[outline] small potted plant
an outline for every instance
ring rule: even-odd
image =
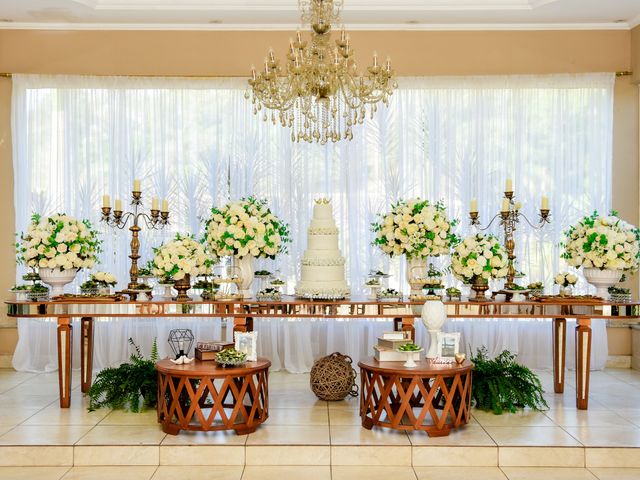
[[[572,296],[572,287],[577,283],[578,277],[572,273],[562,272],[557,274],[554,278],[554,283],[560,287],[559,294],[561,296]]]
[[[32,287],[32,285],[23,284],[25,285],[15,285],[8,291],[15,294],[16,301],[20,302],[23,301],[28,301],[28,294]]]
[[[46,301],[49,297],[49,288],[41,283],[37,283],[32,285],[27,295],[30,301]]]
[[[461,300],[461,290],[455,287],[450,287],[446,289],[446,294],[449,300],[452,301],[456,300],[459,301]]]
[[[95,296],[98,294],[99,286],[97,282],[91,279],[90,279],[81,284],[80,287],[81,294],[88,296]]]
[[[626,288],[616,287],[618,286],[613,286],[608,288],[609,297],[612,302],[627,303],[631,301],[631,294],[630,289]]]
[[[530,296],[533,297],[539,297],[543,295],[544,293],[544,286],[543,282],[531,282],[527,287],[530,291]]]
[[[98,292],[96,293],[103,295],[111,295],[111,288],[117,284],[116,276],[108,272],[99,271],[94,273],[90,276],[90,280],[96,283]]]

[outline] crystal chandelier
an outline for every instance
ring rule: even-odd
[[[358,73],[350,40],[343,28],[338,40],[331,41],[332,24],[340,24],[340,11],[345,0],[299,0],[302,23],[311,25],[311,41],[303,40],[299,30],[295,40],[291,40],[285,64],[281,65],[271,49],[265,61],[264,71],[257,73],[253,67],[246,98],[252,99],[254,115],[262,114],[263,118],[290,128],[292,141],[316,142],[322,144],[353,138],[353,125],[362,124],[368,111],[373,118],[379,102],[388,105],[389,97],[397,86],[389,58],[384,66],[379,64],[377,54],[373,55],[373,62],[362,76]]]

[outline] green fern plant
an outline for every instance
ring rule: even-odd
[[[528,368],[516,362],[516,355],[506,350],[493,359],[489,359],[486,347],[481,347],[471,359],[475,366],[473,373],[473,387],[472,392],[476,408],[487,411],[491,411],[495,414],[501,414],[506,411],[513,413],[519,408],[527,407],[537,411],[545,410],[549,408],[544,398],[542,385],[537,375]]]
[[[157,373],[155,366],[158,359],[157,343],[155,339],[152,345],[150,359],[145,359],[138,345],[130,338],[129,342],[134,350],[130,358],[130,362],[126,362],[117,367],[109,367],[102,370],[97,376],[88,393],[90,400],[88,410],[93,411],[99,408],[105,407],[113,409],[127,409],[135,413],[148,408],[155,408],[157,401]]]

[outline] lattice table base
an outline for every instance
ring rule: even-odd
[[[379,362],[374,359],[358,362],[361,369],[361,391],[360,414],[364,428],[371,429],[374,425],[401,430],[423,430],[430,436],[446,436],[453,429],[469,422],[470,414],[472,373],[473,365],[467,360],[462,366],[442,364],[436,364],[426,361],[419,362],[415,368],[405,368],[401,362]]]
[[[158,373],[158,418],[164,432],[175,435],[181,430],[209,431],[233,429],[239,435],[251,433],[268,418],[268,369],[271,363],[263,358],[255,362],[248,362],[241,367],[223,368],[212,362],[200,362],[184,365],[175,365],[168,360],[161,360],[156,366]]]

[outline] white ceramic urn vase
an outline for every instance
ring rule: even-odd
[[[421,318],[430,336],[430,343],[429,348],[426,354],[426,358],[438,358],[438,349],[437,340],[438,332],[441,332],[444,324],[447,318],[445,306],[441,300],[431,300],[426,301],[422,309]]]
[[[622,275],[622,271],[618,270],[591,268],[584,268],[583,273],[587,282],[596,287],[596,295],[604,299],[609,299],[608,288],[616,284],[620,279]]]
[[[239,269],[240,282],[238,286],[239,292],[244,298],[250,298],[254,295],[251,288],[254,280],[254,257],[248,255],[243,257],[234,256],[232,259],[232,265]]]
[[[62,270],[58,268],[53,269],[51,268],[39,268],[39,274],[42,282],[50,286],[51,287],[50,296],[51,298],[63,295],[64,293],[64,286],[71,283],[75,278],[79,269],[74,269]]]

